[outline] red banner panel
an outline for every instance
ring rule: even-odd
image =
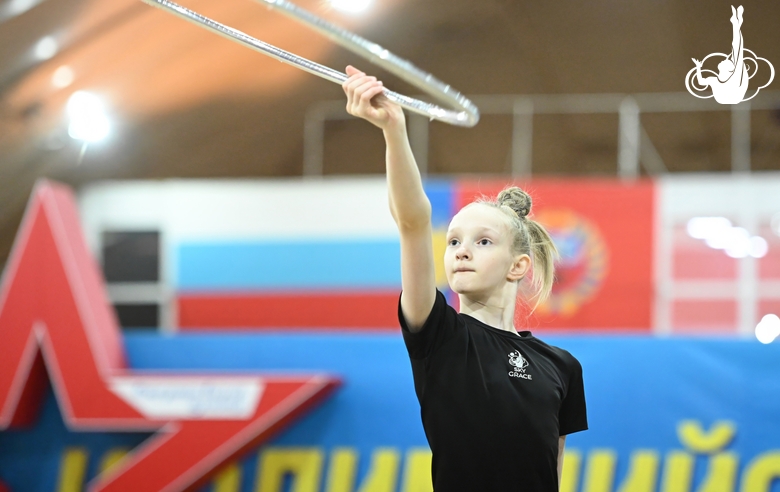
[[[780,313],[780,299],[760,299],[758,303],[758,307],[757,320],[761,320],[764,316],[769,315]]]
[[[768,246],[766,255],[758,260],[758,266],[759,276],[761,279],[774,280],[780,279],[780,236],[769,228],[764,228],[759,235],[767,240]]]
[[[737,301],[730,299],[720,299],[716,300],[706,299],[702,300],[694,299],[679,299],[672,302],[672,324],[675,328],[675,333],[704,334],[726,333],[730,334],[734,332],[734,327],[739,325],[738,318],[738,308]]]
[[[672,257],[672,275],[675,280],[736,280],[738,276],[738,260],[730,257],[721,250],[714,249],[706,245],[703,241],[690,237],[682,227],[678,227],[674,232],[674,239]]]
[[[584,329],[590,331],[626,331],[646,332],[651,331],[653,286],[654,184],[647,179],[629,183],[609,179],[571,179],[565,180],[536,179],[526,182],[460,180],[455,188],[457,209],[482,196],[493,198],[505,187],[514,184],[526,190],[533,198],[531,217],[544,225],[553,237],[562,257],[556,268],[556,281],[551,298],[537,309],[530,319],[526,319],[518,308],[518,323],[534,330],[559,329]]]

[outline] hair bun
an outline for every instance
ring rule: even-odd
[[[500,192],[497,198],[498,205],[507,206],[513,210],[521,219],[525,218],[530,212],[532,204],[532,198],[524,191],[518,187],[509,187]]]

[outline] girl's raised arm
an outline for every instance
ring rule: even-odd
[[[365,119],[383,130],[386,143],[386,167],[390,210],[400,233],[402,287],[401,308],[408,327],[413,331],[420,330],[432,310],[436,295],[435,276],[432,243],[431,205],[424,192],[420,174],[409,144],[403,110],[396,104],[387,99],[382,93],[383,87],[381,82],[352,67],[347,67],[348,80],[342,85],[347,96],[347,110],[350,114]]]

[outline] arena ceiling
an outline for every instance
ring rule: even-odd
[[[316,102],[342,98],[341,87],[273,60],[136,0],[1,0],[0,5],[0,265],[4,262],[34,181],[44,176],[77,186],[104,179],[220,178],[300,176],[302,172],[304,114]],[[664,0],[644,1],[600,0],[588,2],[507,0],[374,0],[369,10],[356,16],[337,12],[324,0],[298,0],[299,5],[388,48],[467,94],[567,94],[680,92],[692,59],[731,49],[730,3],[724,1]],[[536,175],[614,175],[616,167],[617,115],[537,116],[534,121],[533,168]],[[722,112],[647,115],[641,120],[670,172],[728,171],[730,167],[730,114]],[[294,22],[250,0],[180,0],[183,5],[279,47],[341,70],[348,62],[370,70],[369,64]],[[509,116],[486,116],[475,129],[452,128],[435,122],[430,128],[429,171],[437,174],[506,173],[511,131]],[[365,122],[345,120],[326,124],[325,173],[330,174],[383,172],[382,136]],[[102,96],[113,125],[110,139],[85,149],[66,135],[65,105],[71,94],[80,89]],[[745,0],[744,45],[780,68],[780,3],[775,0]],[[753,170],[780,169],[780,121],[775,110],[755,111],[752,120]],[[414,89],[377,70],[390,88],[413,93]],[[41,56],[41,40],[49,37],[49,54]],[[768,89],[780,87],[777,79]],[[59,87],[52,82],[58,72]]]

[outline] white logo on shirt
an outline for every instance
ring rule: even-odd
[[[524,373],[529,364],[528,361],[524,358],[520,352],[516,350],[509,354],[509,363],[515,368],[507,374],[511,377],[515,377],[524,379],[528,380],[532,380],[532,375]]]

